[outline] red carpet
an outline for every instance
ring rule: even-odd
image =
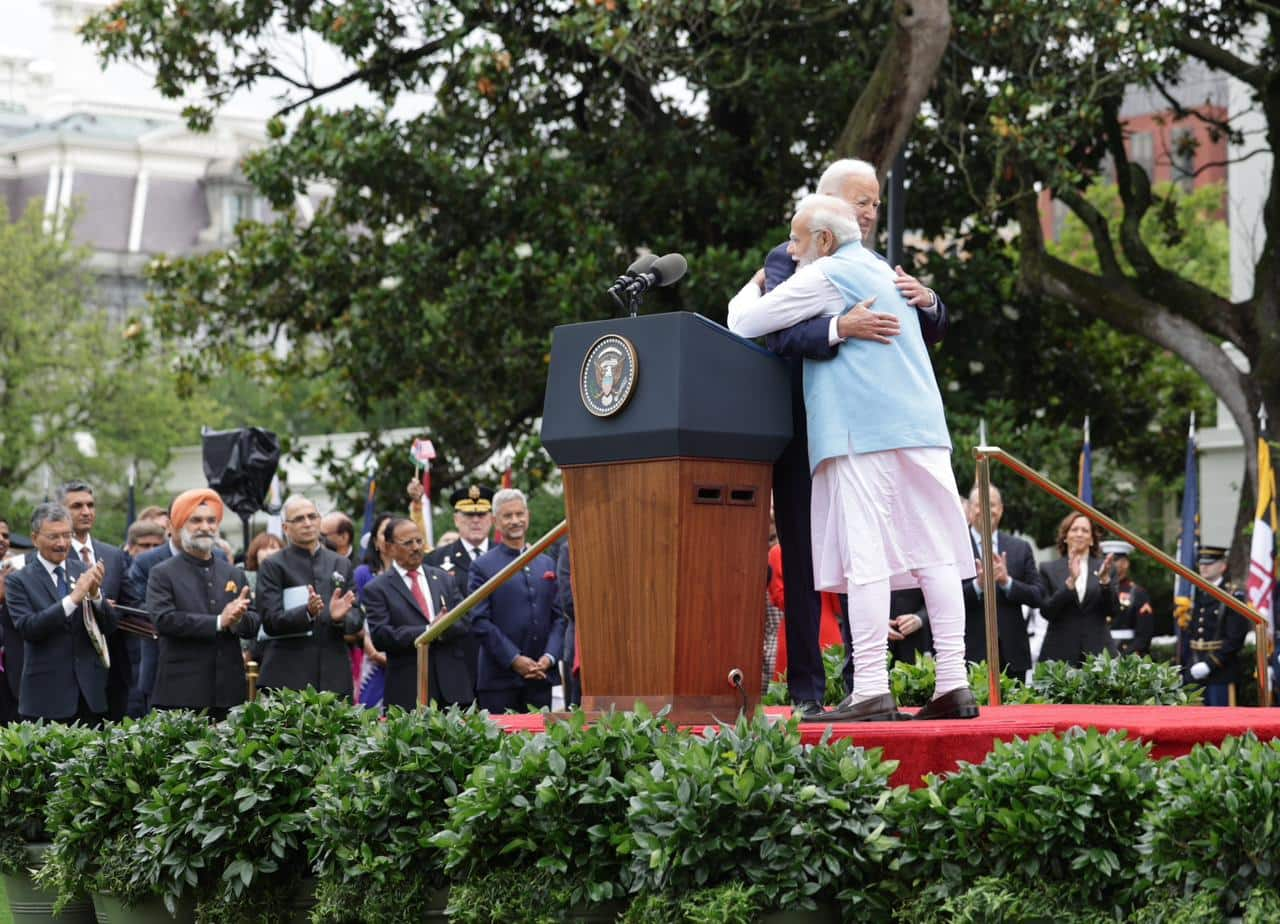
[[[1251,730],[1262,740],[1280,737],[1280,709],[1245,708],[1041,705],[983,707],[978,719],[922,722],[839,723],[830,726],[833,738],[850,738],[860,746],[882,748],[886,758],[900,761],[892,783],[919,786],[924,773],[952,771],[960,760],[978,764],[990,751],[994,741],[1029,736],[1047,731],[1061,732],[1078,725],[1102,730],[1127,729],[1130,737],[1152,742],[1154,757],[1185,755],[1196,742],[1218,743],[1227,736]],[[495,716],[495,720],[507,731],[542,731],[545,722],[541,714]],[[803,741],[817,743],[828,725],[801,725]],[[786,707],[772,707],[765,710],[772,715],[788,716]]]

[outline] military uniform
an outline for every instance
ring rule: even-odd
[[[1110,623],[1110,634],[1119,654],[1135,654],[1141,656],[1149,654],[1153,630],[1153,609],[1148,591],[1129,577],[1117,582],[1115,614]],[[1115,540],[1101,542],[1101,549],[1104,554],[1128,558],[1134,547],[1127,542]]]
[[[436,548],[425,556],[424,562],[445,571],[454,581],[461,595],[465,597],[468,591],[468,572],[473,561],[491,548],[487,536],[483,545],[479,547],[474,556],[461,538],[450,544]],[[455,490],[450,498],[456,515],[485,514],[492,512],[491,502],[494,492],[491,488],[475,485]]]
[[[1184,683],[1197,683],[1205,688],[1205,705],[1224,706],[1230,703],[1230,692],[1237,679],[1236,661],[1251,626],[1247,619],[1209,594],[1196,588],[1194,592],[1189,624],[1182,632],[1181,660]],[[1201,561],[1210,561],[1225,557],[1226,550],[1215,547],[1201,547]],[[1207,664],[1211,671],[1198,681],[1191,674],[1192,666],[1200,661]],[[1218,586],[1242,602],[1246,596],[1224,579]]]

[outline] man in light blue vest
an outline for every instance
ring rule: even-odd
[[[855,668],[855,691],[826,717],[826,721],[889,720],[901,717],[889,688],[885,657],[891,589],[920,586],[931,616],[937,660],[937,682],[934,698],[916,718],[971,718],[979,711],[967,683],[964,659],[964,606],[960,580],[975,575],[969,537],[950,463],[950,442],[939,392],[914,309],[895,287],[895,272],[861,245],[856,213],[841,199],[817,194],[802,200],[793,219],[789,251],[799,266],[795,276],[765,295],[763,269],[729,303],[729,328],[743,337],[761,336],[813,317],[838,315],[869,298],[877,311],[898,315],[901,333],[886,343],[847,341],[833,360],[804,362],[804,383],[810,466],[813,477],[811,529],[816,589],[848,593]]]

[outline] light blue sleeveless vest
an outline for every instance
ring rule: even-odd
[[[912,447],[951,447],[941,399],[915,309],[896,291],[894,271],[857,242],[851,242],[815,263],[845,298],[846,309],[872,295],[878,296],[871,311],[897,314],[901,322],[901,332],[888,344],[852,339],[841,344],[833,360],[804,360],[804,386],[811,473],[825,459],[847,455],[851,444],[857,454]]]

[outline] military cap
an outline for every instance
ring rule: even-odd
[[[1199,550],[1198,555],[1198,563],[1211,563],[1225,560],[1229,551],[1228,547],[1207,545],[1202,545]]]
[[[1127,557],[1134,551],[1134,546],[1126,541],[1120,540],[1105,540],[1100,543],[1100,548],[1103,554],[1118,557],[1122,556]]]
[[[492,512],[492,499],[495,491],[487,487],[473,484],[456,489],[450,496],[450,501],[455,511],[466,514],[486,514]]]

